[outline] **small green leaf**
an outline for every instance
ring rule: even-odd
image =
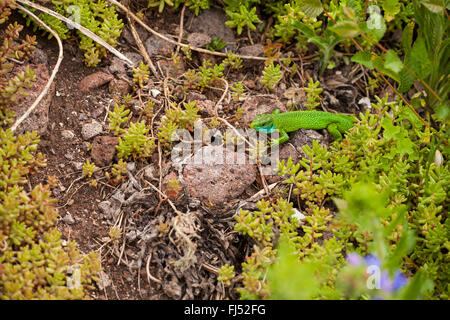
[[[351,20],[355,20],[355,13],[353,9],[348,7],[344,7],[343,10],[344,13],[346,17],[350,19]]]
[[[393,125],[390,118],[384,118],[381,123],[384,130],[383,136],[388,139],[392,139],[397,140],[397,147],[391,150],[391,154],[389,156],[392,158],[398,154],[402,156],[408,154],[411,160],[416,159],[417,157],[417,151],[416,153],[417,146],[412,142],[408,136],[406,131],[399,126]]]
[[[444,101],[446,102],[443,102],[435,109],[436,115],[440,120],[445,120],[449,118],[450,116],[450,106],[448,105],[448,101]]]
[[[308,16],[314,18],[318,16],[323,12],[323,8],[320,0],[305,0],[303,1],[302,2],[303,6],[301,8],[302,12]]]
[[[347,21],[349,20],[345,21],[342,21],[331,27],[330,26],[330,30],[334,32],[340,36],[344,38],[348,38],[357,36],[358,35],[360,31],[357,23],[353,21]]]
[[[401,61],[397,55],[393,50],[389,50],[385,55],[385,60],[384,67],[388,69],[393,71],[393,72],[397,73],[401,71],[403,67],[403,65]]]
[[[370,51],[366,50],[367,51],[358,51],[351,59],[352,62],[355,62],[361,64],[366,67],[372,70],[374,67],[374,63],[372,58],[372,54]]]
[[[435,13],[442,13],[445,8],[445,4],[443,0],[425,0],[421,2],[423,3],[422,4],[432,12]]]
[[[400,127],[393,125],[391,119],[388,118],[388,117],[384,117],[381,123],[381,124],[384,129],[384,131],[383,136],[388,139],[391,139],[397,136],[400,132]]]
[[[410,50],[412,45],[413,32],[414,30],[415,23],[416,22],[412,21],[407,24],[407,25],[403,30],[402,41],[402,45],[405,50]]]
[[[399,72],[399,86],[398,90],[400,93],[404,93],[408,91],[412,86],[414,83],[415,79],[413,75],[405,69],[404,69]]]
[[[391,270],[395,270],[400,263],[404,256],[405,256],[413,249],[416,242],[416,238],[414,232],[406,227],[403,232],[401,237],[395,249],[391,254],[386,264],[386,267]]]
[[[431,73],[432,68],[425,43],[425,42],[422,36],[419,36],[416,40],[413,46],[412,50],[406,53],[404,62],[406,66],[410,68],[419,78],[424,79]]]
[[[433,284],[432,280],[428,279],[424,271],[422,270],[418,270],[415,275],[411,280],[408,286],[404,291],[401,298],[405,300],[409,300],[420,299],[420,295],[424,292],[433,290]]]
[[[293,25],[293,26],[306,36],[308,38],[314,37],[315,35],[314,30],[309,26],[299,21],[295,21]]]
[[[388,14],[392,16],[395,16],[400,10],[399,4],[399,0],[391,0],[387,1],[383,1],[382,6],[384,11]]]

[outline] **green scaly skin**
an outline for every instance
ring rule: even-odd
[[[353,117],[345,115],[319,111],[294,111],[282,113],[278,110],[276,110],[271,114],[263,114],[256,116],[250,125],[250,127],[256,130],[270,133],[276,130],[280,133],[280,138],[272,142],[273,145],[281,144],[289,140],[287,132],[291,132],[301,129],[299,128],[316,130],[323,129],[327,129],[334,138],[334,139],[338,141],[342,140],[342,134],[352,127],[355,120]]]

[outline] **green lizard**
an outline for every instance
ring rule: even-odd
[[[281,136],[279,139],[272,142],[273,145],[281,144],[289,140],[288,132],[299,130],[300,128],[309,129],[327,129],[337,141],[342,140],[342,133],[348,130],[352,127],[355,120],[353,117],[345,115],[319,111],[294,111],[282,113],[277,109],[271,114],[262,114],[256,116],[250,125],[250,127],[256,130],[268,133],[272,133],[273,131],[277,130]]]

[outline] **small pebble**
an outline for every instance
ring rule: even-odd
[[[293,208],[294,212],[294,214],[289,218],[296,217],[298,221],[298,226],[302,225],[303,224],[304,224],[305,215],[295,208]]]
[[[153,97],[156,98],[160,93],[161,95],[161,91],[156,89],[151,89],[150,91]]]
[[[62,137],[65,139],[70,140],[74,138],[75,136],[75,134],[70,130],[63,130],[61,133]]]
[[[102,132],[103,128],[103,127],[100,123],[95,120],[90,121],[92,122],[83,125],[81,132],[82,136],[84,140],[88,140],[98,135]]]
[[[126,168],[128,172],[133,173],[135,171],[136,167],[135,162],[129,162],[126,164]]]
[[[67,213],[65,217],[62,218],[62,221],[67,224],[70,225],[74,224],[75,222],[75,221],[71,215],[70,213]]]
[[[73,162],[72,164],[75,170],[80,171],[78,170],[82,170],[83,166],[83,162]]]
[[[74,160],[74,155],[70,153],[67,153],[63,156],[67,159],[70,160]]]

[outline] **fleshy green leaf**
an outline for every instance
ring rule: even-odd
[[[314,30],[309,26],[304,23],[303,23],[299,21],[295,21],[294,23],[294,27],[302,32],[306,37],[310,38],[315,36]]]
[[[408,136],[407,132],[399,126],[394,125],[390,119],[387,117],[382,120],[381,124],[384,130],[383,136],[388,139],[393,139],[397,140],[397,147],[391,150],[390,158],[392,158],[397,154],[402,155],[408,154],[411,160],[417,159],[416,145],[412,142]]]

